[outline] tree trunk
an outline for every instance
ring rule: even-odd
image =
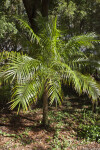
[[[37,13],[38,10],[39,12],[41,4],[41,0],[36,0],[38,1],[32,0],[23,0],[23,3],[26,10],[26,12],[28,16],[29,21],[33,30],[35,31],[33,32],[37,32],[38,29],[36,24],[35,20]]]
[[[32,0],[23,0],[23,2],[26,12],[28,16],[29,21],[31,25],[31,26],[35,33],[38,31],[37,25],[35,19],[36,19],[37,11],[40,11],[43,17],[48,17],[48,10],[49,4],[49,0],[36,0],[38,1]]]
[[[46,126],[48,125],[48,98],[47,91],[45,89],[43,96],[43,125]]]
[[[49,4],[49,0],[42,0],[42,16],[44,17],[48,17],[48,10]]]

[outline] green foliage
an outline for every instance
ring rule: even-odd
[[[63,1],[59,1],[58,4],[58,11],[59,13],[63,13],[64,16],[72,18],[74,17],[76,9],[77,9],[76,6],[76,5],[73,1],[69,1],[69,3],[68,3],[64,0]]]
[[[79,1],[77,0],[71,0],[67,1],[65,0],[59,1],[61,0],[56,0],[56,9],[52,10],[54,11],[53,14],[57,14],[59,18],[59,25],[61,29],[66,35],[66,30],[70,37],[76,35],[91,32],[95,31],[96,33],[100,34],[100,32],[99,27],[100,29],[99,20],[100,15],[99,13],[100,5],[100,1],[98,0],[93,1],[91,0],[88,1],[84,0]],[[65,38],[68,39],[68,37]]]
[[[2,132],[2,130],[0,130],[0,135],[11,137],[19,138],[18,137],[18,135],[14,134],[9,134],[5,132]]]
[[[61,145],[65,144],[69,144],[65,147],[70,146],[70,144],[71,144],[69,140],[64,139],[64,137],[58,135],[62,135],[62,131],[66,130],[68,128],[68,132],[72,131],[72,130],[74,131],[72,135],[74,138],[74,136],[76,137],[77,135],[78,140],[83,139],[85,143],[90,141],[94,141],[100,143],[100,118],[99,114],[95,114],[90,110],[88,110],[90,106],[89,105],[87,109],[84,108],[85,107],[87,106],[85,104],[81,110],[79,107],[80,111],[76,109],[75,108],[74,112],[72,111],[75,106],[75,104],[74,104],[71,111],[68,111],[68,107],[66,112],[66,108],[62,111],[50,111],[49,114],[51,124],[54,124],[55,129],[54,142],[54,146],[56,150],[56,146],[60,147],[61,149]],[[70,127],[71,130],[69,130]],[[73,103],[72,101],[71,103]],[[82,105],[82,102],[81,103]]]
[[[81,128],[81,130],[79,134],[81,138],[83,138],[87,140],[88,141],[95,141],[99,143],[100,143],[100,126],[92,125],[83,125],[79,128]]]
[[[66,139],[63,135],[62,136],[60,132],[61,130],[62,129],[63,129],[65,125],[64,120],[65,119],[67,115],[69,115],[66,111],[65,113],[61,111],[53,112],[55,111],[50,111],[49,113],[50,123],[56,123],[55,128],[55,132],[53,140],[51,140],[50,145],[51,145],[53,150],[59,150],[57,149],[67,150],[65,149],[71,145],[71,142]]]
[[[2,59],[3,61],[5,58],[5,56],[7,56],[6,58],[8,62],[4,68],[4,71],[1,71],[0,76],[5,78],[6,80],[10,80],[16,83],[12,92],[12,101],[11,109],[13,109],[18,105],[19,105],[18,109],[21,105],[23,109],[23,110],[27,110],[33,100],[35,102],[39,99],[40,99],[43,94],[45,88],[48,92],[48,98],[50,98],[50,104],[52,104],[55,100],[60,106],[62,99],[63,101],[62,83],[69,85],[72,84],[73,88],[80,94],[85,93],[94,101],[95,101],[99,98],[100,94],[100,88],[99,86],[91,76],[87,76],[80,73],[73,67],[71,65],[68,61],[74,58],[69,54],[81,53],[81,57],[86,57],[82,51],[80,51],[80,49],[83,45],[85,48],[89,47],[93,47],[93,43],[91,42],[96,42],[98,41],[94,40],[95,36],[94,34],[89,34],[71,38],[68,42],[67,44],[63,42],[63,38],[60,33],[60,32],[57,28],[57,18],[48,20],[50,22],[46,22],[45,26],[41,24],[42,29],[41,30],[41,31],[37,36],[28,24],[20,19],[17,20],[20,21],[21,27],[23,27],[29,35],[30,40],[28,43],[29,47],[29,52],[31,55],[31,57],[19,53],[13,52],[7,52],[7,55],[5,52],[1,53]],[[80,58],[80,56],[76,59]]]
[[[62,150],[66,150],[67,147],[69,147],[71,143],[69,141],[68,142],[64,136],[61,138],[63,139],[59,139],[59,132],[58,135],[54,136],[53,142],[52,140],[50,144],[51,146],[52,144],[52,150],[59,150],[57,149],[61,150],[60,149]]]
[[[0,131],[0,135],[2,135],[4,137],[12,137],[16,140],[17,138],[20,142],[21,143],[25,146],[32,143],[33,141],[34,143],[33,139],[30,139],[28,133],[24,132],[19,134],[11,134],[4,132],[1,130]]]
[[[13,50],[16,51],[19,49],[20,49],[21,45],[19,47],[19,42],[18,37],[20,34],[18,36],[18,26],[16,20],[13,20],[15,19],[11,16],[20,15],[20,18],[23,14],[23,10],[24,10],[22,1],[17,0],[13,1],[7,0],[2,0],[4,1],[1,0],[0,3],[0,51],[4,50],[9,51]],[[24,15],[25,17],[25,14]]]
[[[78,136],[82,139],[83,138],[88,141],[95,141],[99,143],[100,143],[100,124],[96,121],[99,119],[99,115],[95,114],[92,114],[94,113],[90,111],[86,111],[85,108],[83,112],[82,123],[80,123],[79,127]]]
[[[17,28],[16,30],[15,24],[8,21],[6,16],[4,15],[2,16],[1,14],[0,21],[0,38],[5,38],[8,33],[11,37],[11,34],[16,34],[17,32]],[[10,37],[9,36],[9,38],[10,38]]]

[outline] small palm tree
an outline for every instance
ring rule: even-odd
[[[93,47],[92,43],[94,40],[95,34],[90,34],[79,36],[74,37],[69,40],[68,43],[64,42],[64,38],[61,33],[57,28],[57,17],[53,21],[45,23],[45,28],[41,26],[41,32],[37,36],[34,32],[26,22],[19,19],[21,25],[29,34],[30,41],[27,42],[31,48],[29,52],[30,56],[15,52],[5,52],[1,53],[1,61],[4,60],[4,56],[7,60],[7,62],[4,66],[0,74],[0,76],[7,80],[15,82],[13,90],[11,103],[11,110],[18,106],[18,112],[21,107],[25,110],[27,110],[32,102],[36,102],[38,100],[43,96],[43,121],[44,125],[48,125],[48,97],[51,105],[55,100],[59,105],[63,99],[62,83],[68,85],[72,84],[73,88],[80,94],[85,93],[94,101],[98,99],[100,95],[100,90],[99,86],[96,82],[91,76],[83,74],[79,72],[81,64],[79,60],[87,59],[87,57],[84,53],[82,49],[89,47]],[[78,67],[76,67],[77,61],[78,63]]]

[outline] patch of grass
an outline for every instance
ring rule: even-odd
[[[100,143],[100,126],[97,121],[98,119],[98,115],[93,113],[92,111],[87,111],[84,109],[82,113],[82,117],[81,120],[82,118],[80,125],[79,126],[78,135],[81,139],[82,139],[82,138],[87,140],[85,141],[94,141]]]
[[[88,141],[95,141],[99,143],[100,143],[100,127],[95,125],[87,125],[81,124],[80,127],[80,132],[78,133],[81,138],[84,138]]]
[[[26,145],[30,144],[34,142],[32,138],[30,138],[27,131],[25,130],[24,132],[17,135],[18,134],[11,134],[4,132],[3,133],[1,129],[0,132],[0,134],[4,136],[5,137],[12,137],[16,140],[17,138],[20,142],[21,143],[23,144],[21,145]],[[8,144],[9,144],[9,143],[8,142]]]
[[[60,139],[60,134],[58,129],[57,129],[53,139],[50,144],[51,144],[52,148],[52,150],[67,150],[65,149],[71,145],[71,144],[70,140],[69,142],[62,134],[62,136]]]
[[[6,136],[7,137],[11,137],[18,138],[19,136],[15,134],[11,134],[4,132],[3,133],[1,129],[0,131],[0,135]]]

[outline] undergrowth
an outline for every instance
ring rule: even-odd
[[[23,130],[23,131],[16,134],[12,134],[8,133],[7,134],[5,130],[3,131],[1,126],[0,131],[0,135],[4,137],[9,137],[17,141],[24,146],[30,145],[36,143],[37,143],[37,139],[33,139],[33,138],[30,133],[32,133],[34,128],[35,127],[37,131],[36,133],[38,134],[39,133],[37,132],[42,130],[42,133],[47,133],[46,137],[44,137],[45,139],[45,144],[47,144],[50,148],[50,150],[66,150],[66,148],[73,149],[73,150],[77,148],[77,146],[80,146],[85,145],[90,142],[93,141],[97,143],[100,143],[100,114],[99,110],[98,113],[93,113],[89,105],[85,105],[80,108],[81,107],[72,107],[72,103],[70,103],[70,107],[66,107],[66,105],[65,105],[60,108],[59,107],[56,109],[52,107],[50,108],[48,118],[49,116],[49,125],[50,129],[54,129],[52,131],[50,130],[49,132],[44,129],[43,130],[40,125],[40,128],[39,126],[41,123],[41,118],[42,120],[41,113],[41,109],[35,109],[30,112],[26,112],[26,116],[32,120],[31,117],[34,116],[38,115],[39,118],[40,116],[39,120],[33,122],[33,126],[29,126]],[[0,121],[4,123],[5,124],[9,122],[9,118],[3,117],[1,117]],[[51,131],[52,133],[52,134],[50,133]]]
[[[72,142],[71,140],[71,142],[67,139],[64,136],[62,131],[65,130],[70,132],[70,137],[71,136],[78,140],[83,140],[83,141],[87,143],[89,141],[94,141],[98,143],[100,143],[100,119],[99,114],[94,114],[91,110],[83,108],[84,109],[77,109],[73,112],[75,113],[68,112],[67,110],[61,111],[50,111],[49,113],[50,123],[54,125],[55,129],[55,134],[53,139],[51,143],[51,146],[52,144],[54,150],[59,150],[57,149],[65,150],[66,148],[71,146]],[[74,144],[73,146],[75,147],[76,145]],[[72,131],[74,132],[71,133],[71,131]],[[70,131],[69,129],[70,126]]]

